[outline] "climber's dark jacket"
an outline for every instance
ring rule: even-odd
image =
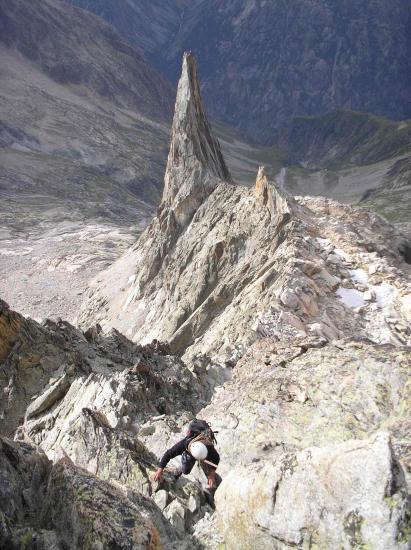
[[[193,438],[191,437],[186,437],[165,452],[160,462],[160,467],[165,468],[168,463],[171,459],[183,454],[185,451],[192,459],[194,464],[195,460],[190,454],[187,449],[190,442]],[[216,465],[218,465],[220,460],[220,456],[216,450],[212,445],[207,445],[208,454],[206,459]],[[215,470],[216,469],[211,466],[208,467]]]

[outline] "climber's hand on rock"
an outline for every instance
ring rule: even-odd
[[[152,480],[157,481],[161,481],[163,478],[163,468],[158,468],[154,473],[152,476]]]
[[[215,475],[216,476],[214,469],[213,471],[209,473],[208,478],[208,487],[210,488],[214,488],[216,485]]]

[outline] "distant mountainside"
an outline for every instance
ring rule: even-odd
[[[235,181],[248,184],[253,180],[257,159],[292,192],[299,194],[324,195],[345,202],[359,202],[375,209],[406,231],[410,231],[408,208],[411,204],[410,174],[408,166],[411,153],[410,122],[393,120],[410,117],[410,58],[407,54],[409,6],[404,0],[377,0],[370,3],[360,3],[349,0],[339,2],[298,0],[291,3],[228,0],[224,2],[193,0],[118,1],[70,0],[74,4],[95,12],[112,23],[128,41],[141,47],[151,61],[173,80],[178,73],[181,53],[185,49],[194,51],[199,59],[203,95],[209,112],[232,124],[218,129],[226,140],[222,145]],[[272,142],[272,147],[250,149],[239,144],[244,133],[261,142]],[[239,127],[238,136],[232,130],[233,125]]]
[[[174,93],[173,86],[148,64],[138,51],[126,43],[111,27],[95,16],[56,0],[26,2],[22,0],[11,2],[0,0],[0,39],[2,68],[0,141],[2,148],[29,154],[45,155],[83,168],[87,167],[96,174],[121,184],[138,197],[155,201],[159,196],[157,181],[162,178],[162,164],[158,163],[159,151],[164,145],[162,141],[167,133]],[[65,190],[70,195],[70,186]],[[73,198],[79,199],[76,191]]]
[[[202,89],[206,103],[213,115],[237,127],[259,142],[272,142],[275,134],[297,116],[322,114],[340,108],[369,112],[395,119],[411,118],[410,87],[411,62],[409,52],[409,26],[411,10],[408,0],[375,0],[368,2],[353,0],[296,0],[292,2],[253,0],[200,0],[186,1],[156,0],[152,2],[132,0],[116,2],[108,0],[70,0],[75,4],[95,12],[109,21],[132,43],[143,48],[149,58],[173,81],[177,78],[182,51],[193,50],[201,65]]]
[[[299,117],[294,119],[279,140],[279,144],[288,151],[292,159],[312,167],[341,164],[363,165],[381,161],[403,154],[411,154],[411,121],[402,121],[398,122],[364,113],[345,110],[338,110],[319,117]]]
[[[179,30],[181,20],[185,9],[190,8],[199,3],[200,0],[81,0],[67,0],[67,2],[93,12],[107,21],[120,31],[123,36],[131,43],[141,48],[147,53],[159,51],[162,46],[170,43]]]
[[[411,121],[395,121],[373,115],[346,110],[338,110],[319,117],[301,117],[294,119],[280,137],[279,142],[282,163],[281,182],[290,192],[299,195],[320,195],[334,198],[342,202],[353,203],[357,202],[378,212],[401,228],[404,233],[411,234],[411,222],[409,214],[411,206]],[[274,150],[273,154],[278,156],[278,151]]]
[[[0,40],[6,47],[18,51],[44,73],[58,83],[78,87],[82,94],[97,95],[119,106],[136,109],[140,112],[160,119],[170,116],[173,97],[173,87],[151,67],[137,50],[129,45],[113,28],[94,16],[56,0],[34,1],[15,0],[11,2],[0,0]]]

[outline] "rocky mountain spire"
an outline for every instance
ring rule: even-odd
[[[275,182],[269,183],[265,167],[261,165],[258,170],[255,187],[255,194],[262,203],[264,205],[268,208],[271,218],[278,224],[289,220],[291,215],[292,209],[293,199],[285,193],[279,189]]]
[[[268,180],[265,167],[261,165],[258,170],[255,187],[256,195],[262,198],[263,202],[266,203],[268,199]]]
[[[178,225],[184,225],[203,201],[214,189],[219,181],[231,181],[231,177],[222,155],[218,140],[214,137],[203,108],[198,78],[195,57],[190,53],[184,53],[182,72],[178,87],[171,136],[171,141],[165,178],[165,183],[161,207],[169,208],[173,210]]]

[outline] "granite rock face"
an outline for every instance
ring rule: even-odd
[[[334,547],[355,548],[368,547],[378,549],[393,548],[404,549],[408,547],[407,538],[406,490],[400,469],[394,458],[387,435],[379,432],[369,440],[358,441],[354,440],[333,446],[308,448],[301,452],[284,454],[274,464],[266,462],[243,468],[234,468],[223,482],[217,497],[218,520],[225,537],[228,548],[270,548],[283,549],[292,547],[303,548],[330,548]]]
[[[276,342],[266,337],[255,342],[237,363],[230,381],[216,392],[210,404],[202,411],[213,425],[219,426],[219,443],[225,457],[223,470],[239,464],[245,465],[260,457],[274,461],[283,452],[340,442],[368,437],[377,430],[389,430],[396,455],[403,461],[404,471],[411,473],[409,454],[411,443],[409,435],[410,420],[407,408],[411,397],[408,381],[411,365],[408,347],[372,344],[369,340],[343,339],[330,344],[320,337],[301,338],[285,339]]]
[[[56,324],[49,321],[43,326],[12,312],[3,301],[0,331],[2,344],[1,371],[2,389],[5,396],[0,427],[2,434],[14,435],[16,442],[3,438],[0,453],[0,489],[3,493],[1,515],[0,539],[9,548],[30,548],[29,542],[34,540],[38,548],[95,548],[96,539],[102,548],[115,544],[120,548],[196,548],[196,543],[188,534],[190,527],[211,511],[199,483],[192,481],[173,482],[172,468],[160,485],[150,479],[169,440],[173,441],[198,410],[209,401],[214,386],[219,378],[219,370],[215,366],[215,378],[204,372],[193,372],[179,359],[170,355],[168,345],[155,342],[145,347],[134,344],[115,331],[105,335],[98,326],[84,333],[67,323]]]
[[[147,510],[142,514],[139,506],[121,490],[75,466],[67,457],[53,465],[44,454],[28,444],[0,438],[1,495],[0,514],[1,521],[0,532],[0,541],[3,548],[17,549],[30,548],[61,550],[65,548],[73,549],[82,548],[86,549],[114,547],[124,549],[128,548],[153,549],[162,548],[159,533],[147,516]]]
[[[15,432],[16,443],[2,438],[0,489],[8,498],[3,498],[1,536],[11,548],[23,547],[21,541],[34,541],[39,548],[91,548],[95,538],[104,545],[113,541],[122,548],[133,542],[135,548],[216,548],[223,543],[229,548],[267,547],[286,548],[293,545],[346,543],[350,547],[382,541],[376,548],[406,548],[408,514],[406,477],[411,473],[409,429],[409,348],[349,340],[332,343],[318,337],[276,341],[269,337],[260,338],[236,365],[232,379],[223,385],[219,368],[199,359],[189,370],[179,359],[170,356],[168,346],[157,343],[143,348],[114,333],[106,337],[98,327],[87,332],[80,352],[89,356],[90,373],[74,372],[66,393],[53,391],[54,401],[49,397],[57,382],[53,376],[28,406],[24,423]],[[217,494],[214,518],[197,479],[173,481],[171,472],[160,486],[149,479],[161,452],[178,438],[194,413],[208,419],[218,431],[218,448],[223,458],[221,469],[224,480]],[[24,390],[28,395],[35,376],[41,382],[44,371],[36,364]],[[26,348],[19,346],[21,361],[14,370],[14,384],[24,369]],[[44,347],[44,361],[50,361],[56,354],[55,348]],[[3,321],[3,326],[16,325],[17,313]],[[66,324],[64,330],[82,334]],[[42,494],[42,506],[38,507],[38,496]]]
[[[213,135],[203,109],[195,60],[192,54],[186,53],[183,60],[182,74],[178,85],[174,116],[171,134],[171,142],[165,178],[163,195],[160,210],[171,210],[178,225],[186,225],[194,213],[204,200],[214,189],[220,181],[230,181],[231,177],[227,168],[220,149],[219,143]]]
[[[406,548],[409,535],[407,528],[410,513],[408,498],[411,469],[409,454],[411,446],[409,404],[411,399],[409,380],[411,368],[409,347],[373,344],[367,340],[340,340],[331,344],[320,338],[290,339],[282,338],[278,343],[267,337],[255,342],[235,367],[232,379],[216,391],[212,401],[201,413],[219,430],[218,439],[224,462],[221,468],[223,482],[216,495],[216,521],[228,548],[248,548],[331,547],[340,545],[357,548],[367,544],[374,548]]]

